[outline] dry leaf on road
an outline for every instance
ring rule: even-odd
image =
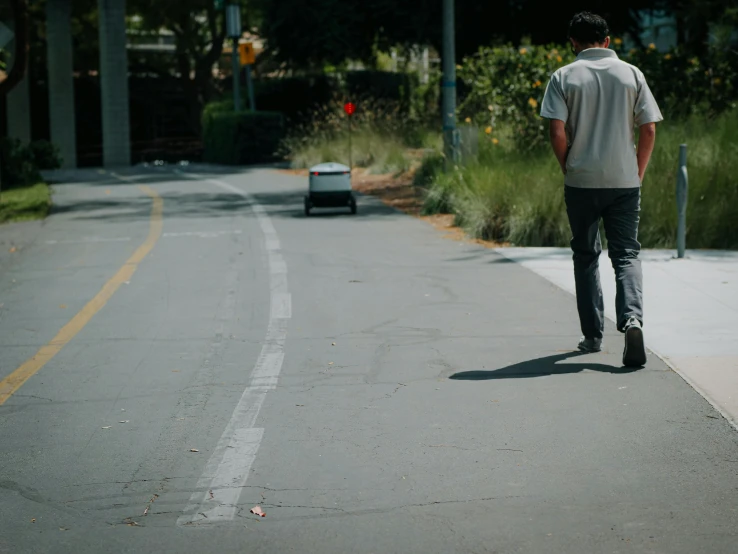
[[[192,448],[191,447],[190,452],[196,453],[200,451],[199,450],[194,448]]]
[[[263,511],[260,506],[256,506],[250,510],[250,512],[258,516],[264,517],[267,515]]]

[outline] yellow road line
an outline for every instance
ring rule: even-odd
[[[150,228],[148,236],[145,240],[111,279],[107,281],[100,291],[67,323],[49,343],[44,346],[31,358],[25,362],[12,373],[0,381],[0,405],[4,404],[27,380],[35,374],[84,328],[89,322],[104,306],[122,284],[130,280],[140,263],[152,250],[161,234],[163,223],[162,217],[163,207],[163,200],[153,189],[147,186],[138,186],[142,191],[152,198],[152,206],[150,218]]]

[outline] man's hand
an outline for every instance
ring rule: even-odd
[[[563,174],[566,175],[566,164],[568,152],[568,146],[565,128],[565,122],[555,119],[551,119],[549,123],[549,131],[550,141],[555,155],[560,165]]]
[[[647,123],[639,127],[639,139],[637,149],[637,153],[638,173],[640,181],[643,182],[644,176],[647,168],[655,145],[656,129],[655,123]]]

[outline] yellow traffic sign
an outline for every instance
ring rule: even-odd
[[[252,43],[248,42],[246,43],[239,43],[240,65],[253,65],[255,62],[255,55]]]

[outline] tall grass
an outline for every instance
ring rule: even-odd
[[[640,233],[642,242],[651,247],[674,247],[676,234],[676,179],[678,164],[679,144],[686,143],[688,147],[688,162],[689,186],[687,212],[687,245],[693,248],[738,248],[738,110],[733,110],[711,120],[695,116],[683,122],[666,123],[658,127],[655,151],[644,182],[642,212],[643,218]]]
[[[405,171],[409,168],[410,161],[405,154],[406,146],[400,138],[371,129],[365,128],[358,128],[352,134],[351,141],[352,163],[354,167],[368,168],[372,173],[395,173]],[[285,144],[289,152],[292,168],[308,168],[319,163],[330,162],[349,164],[349,142],[348,133],[337,133],[329,135],[319,134],[286,140]]]
[[[410,119],[397,102],[367,98],[360,103],[357,112],[352,116],[351,147],[353,166],[365,168],[374,173],[396,173],[406,171],[410,168],[412,158],[407,149],[440,148],[440,133],[431,131],[421,121]],[[315,112],[311,121],[292,131],[282,144],[283,153],[294,168],[306,168],[322,162],[336,162],[349,164],[349,122],[343,111],[341,100],[337,98]]]
[[[455,213],[457,223],[471,235],[480,238],[505,241],[524,246],[566,246],[570,237],[563,197],[563,178],[552,153],[546,150],[520,152],[513,146],[513,142],[501,134],[496,145],[488,135],[480,143],[480,154],[477,162],[447,173],[437,173],[426,194],[425,213],[446,212]],[[738,109],[711,120],[694,118],[684,122],[667,122],[659,125],[656,147],[643,186],[640,240],[645,248],[674,247],[676,232],[676,203],[675,192],[679,145],[686,142],[689,148],[688,167],[690,184],[687,216],[688,220],[688,248],[738,248]]]

